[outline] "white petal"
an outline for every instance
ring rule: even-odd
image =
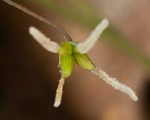
[[[52,41],[48,38],[42,33],[37,29],[34,27],[30,27],[29,30],[29,32],[38,43],[42,45],[40,46],[42,46],[47,50],[50,52],[54,53],[58,53],[58,51],[60,47],[57,43]]]
[[[96,42],[99,38],[103,31],[108,27],[109,23],[108,19],[103,19],[102,22],[100,22],[94,30],[87,39],[88,40],[84,40],[86,41],[80,43],[77,45],[77,49],[78,49],[80,53],[86,53],[92,48],[93,48]]]
[[[65,80],[64,78],[61,78],[59,81],[58,87],[56,91],[55,102],[54,103],[54,107],[59,107],[61,103],[62,100],[63,88]]]
[[[117,80],[116,79],[109,76],[108,74],[101,70],[96,69],[92,71],[95,75],[96,75],[101,79],[103,80],[110,85],[116,89],[121,91],[121,92],[125,93],[130,96],[130,97],[133,101],[137,101],[138,99],[138,98],[132,89],[128,87],[128,86],[121,83]]]

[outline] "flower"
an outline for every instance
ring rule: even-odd
[[[78,43],[73,42],[70,36],[66,32],[55,25],[51,23],[44,18],[31,11],[24,7],[10,0],[1,0],[4,2],[11,6],[12,6],[33,17],[41,21],[42,22],[47,24],[54,28],[58,31],[64,34],[65,38],[69,41],[63,42],[60,43],[62,44],[55,43],[57,42],[52,41],[44,35],[44,34],[34,27],[30,27],[29,30],[29,32],[38,43],[48,51],[52,53],[58,54],[59,58],[59,66],[61,70],[61,77],[59,81],[58,87],[56,91],[56,95],[54,105],[54,107],[59,107],[61,103],[62,98],[63,88],[65,81],[65,79],[69,77],[72,73],[73,68],[75,63],[77,64],[84,69],[91,71],[92,73],[96,75],[101,79],[105,81],[105,82],[109,84],[116,89],[121,91],[121,92],[125,93],[130,96],[132,100],[136,101],[139,99],[138,98],[132,89],[128,87],[128,86],[121,83],[117,80],[116,79],[111,77],[106,73],[102,70],[97,68],[89,58],[87,54],[89,50],[91,50],[94,46],[99,38],[103,31],[108,27],[109,23],[108,19],[103,19],[97,26],[90,35],[84,42]]]
[[[50,52],[55,53],[57,53],[59,56],[59,66],[61,70],[61,77],[59,81],[58,87],[56,91],[56,95],[54,105],[54,107],[58,107],[61,103],[62,96],[64,83],[66,78],[68,78],[72,73],[73,68],[75,63],[77,64],[84,69],[91,71],[92,73],[96,75],[101,79],[105,81],[105,82],[109,84],[116,89],[127,94],[131,97],[132,100],[137,101],[138,99],[133,90],[127,86],[121,83],[117,80],[116,79],[111,77],[106,73],[102,70],[97,68],[89,58],[87,54],[94,46],[99,38],[103,31],[108,27],[109,23],[108,19],[103,19],[102,22],[100,22],[90,35],[85,41],[80,43],[76,43],[71,41],[63,42],[61,42],[61,44],[56,43],[48,38],[42,33],[34,27],[30,27],[29,29],[29,33],[34,37],[37,42],[41,44],[44,48]]]

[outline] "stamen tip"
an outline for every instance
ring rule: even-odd
[[[133,100],[133,101],[137,102],[138,101],[138,97],[136,95],[132,98]]]
[[[36,28],[32,26],[30,27],[29,28],[29,32],[30,34],[34,34],[36,30]]]
[[[59,101],[55,101],[54,105],[52,105],[56,108],[58,108],[60,106],[60,102]]]
[[[109,23],[109,21],[106,17],[105,19],[103,19],[102,23],[105,28],[108,27]]]

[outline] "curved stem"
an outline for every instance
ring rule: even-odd
[[[14,7],[29,15],[35,18],[44,23],[45,23],[54,28],[58,31],[64,34],[64,35],[66,39],[66,40],[71,41],[72,41],[72,39],[69,34],[62,29],[58,27],[54,24],[53,24],[47,20],[43,17],[39,15],[37,15],[37,14],[22,6],[13,1],[9,0],[1,0],[3,1],[9,5]]]

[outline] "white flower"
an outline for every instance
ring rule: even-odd
[[[132,100],[136,101],[139,99],[138,98],[132,89],[128,87],[128,86],[121,83],[117,80],[116,79],[111,77],[102,70],[96,68],[92,63],[88,57],[86,53],[93,48],[96,42],[105,29],[108,27],[109,23],[108,19],[103,19],[102,22],[100,22],[87,39],[83,42],[77,44],[73,44],[73,40],[72,42],[70,42],[71,38],[66,32],[51,23],[42,17],[38,15],[24,7],[10,0],[3,0],[3,1],[12,6],[15,7],[29,15],[30,15],[43,22],[58,30],[59,32],[63,33],[66,39],[69,40],[69,41],[60,45],[57,43],[53,41],[52,41],[44,35],[44,34],[34,27],[30,27],[29,30],[29,32],[36,41],[44,48],[48,51],[52,53],[58,53],[59,55],[60,61],[61,75],[62,73],[59,83],[58,87],[56,91],[56,95],[54,105],[54,107],[58,107],[61,103],[62,96],[64,83],[66,78],[70,76],[72,72],[73,67],[75,62],[80,66],[85,69],[89,70],[107,83],[109,84],[116,89],[121,91],[121,92],[125,93],[130,96]]]
[[[99,77],[99,78],[103,80],[108,84],[109,84],[116,89],[121,91],[121,92],[125,93],[130,96],[132,100],[137,101],[138,99],[138,98],[132,89],[128,87],[128,86],[121,83],[115,78],[110,77],[108,74],[103,71],[99,69],[99,71],[97,68],[92,70],[91,69],[92,73],[93,73]],[[77,44],[77,48],[80,53],[86,53],[91,49],[93,48],[96,42],[99,38],[99,37],[102,33],[108,26],[108,22],[109,23],[107,19],[105,19],[99,24],[98,25],[94,31],[90,34],[89,38],[87,38],[87,40],[81,43]],[[57,93],[55,101],[54,106],[57,107],[60,105],[61,101],[62,92],[63,88],[62,87],[64,84],[64,79],[61,80],[63,80],[62,83],[60,79],[60,84],[57,90]],[[45,47],[48,51],[53,52],[58,50],[58,48],[59,48],[57,43],[55,44],[51,44],[49,43],[48,49]],[[43,39],[41,40],[43,41],[39,42],[40,38],[39,40],[40,37],[41,39],[40,34],[38,39],[37,36],[39,35],[34,36],[35,34],[34,35],[31,31],[30,33],[35,38],[37,39],[36,40],[40,43],[42,43],[45,39],[45,43],[47,42],[47,38]],[[49,48],[50,47],[53,49],[49,50]],[[33,29],[33,27],[29,28],[32,29]],[[43,46],[44,44],[40,44]],[[95,37],[93,36],[96,35]],[[51,40],[50,42],[52,42]],[[42,35],[43,37],[43,34]],[[57,49],[54,49],[55,48]]]

